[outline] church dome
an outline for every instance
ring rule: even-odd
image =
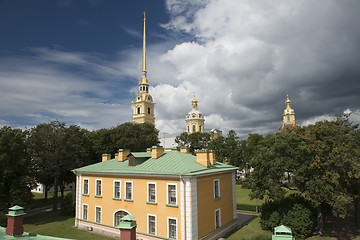
[[[197,108],[197,103],[198,103],[196,99],[195,100],[195,96],[194,99],[192,101],[192,110],[186,115],[186,119],[204,119],[204,117],[203,113],[200,112]]]

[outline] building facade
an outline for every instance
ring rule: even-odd
[[[135,101],[132,102],[133,106],[133,123],[150,123],[155,125],[154,107],[155,103],[152,97],[149,93],[149,83],[147,78],[146,59],[146,32],[145,28],[146,24],[145,12],[144,15],[143,38],[143,43],[142,66],[142,71],[141,78],[139,84],[139,92],[136,96]]]
[[[192,101],[192,109],[186,116],[186,120],[185,118],[186,124],[186,132],[189,134],[197,132],[204,132],[204,123],[205,121],[203,113],[201,113],[198,109],[198,102],[195,98],[195,95]]]
[[[117,236],[118,232],[117,226],[120,222],[122,217],[128,215],[135,216],[137,220],[137,237],[143,239],[218,239],[226,231],[233,227],[237,223],[235,181],[236,167],[216,162],[213,151],[198,151],[196,156],[175,150],[167,151],[160,147],[153,147],[147,152],[132,152],[120,149],[115,159],[110,159],[110,155],[103,155],[103,162],[87,166],[74,170],[77,179],[76,200],[76,216],[75,225],[80,228],[94,231],[104,235]]]

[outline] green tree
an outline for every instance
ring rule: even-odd
[[[8,207],[12,205],[18,204],[26,207],[30,202],[32,197],[31,190],[34,185],[33,177],[30,165],[30,158],[26,150],[25,140],[26,138],[26,132],[24,132],[20,129],[12,129],[9,127],[2,127],[0,130],[0,208],[3,212],[7,212]]]
[[[196,132],[188,135],[189,148],[190,153],[194,153],[196,151],[194,150],[203,149],[207,149],[210,141],[210,134],[205,132],[205,133],[200,132]]]
[[[92,132],[88,134],[89,139],[92,143],[93,147],[93,151],[96,156],[98,161],[101,159],[101,154],[106,153],[115,154],[119,148],[128,149],[135,152],[142,151],[146,151],[146,147],[147,148],[158,145],[159,144],[158,133],[159,131],[152,124],[146,123],[140,124],[128,123],[124,123],[116,127],[108,129],[102,129]]]
[[[188,133],[186,132],[182,132],[180,135],[175,138],[175,142],[178,146],[179,147],[187,147],[189,146],[188,137]]]

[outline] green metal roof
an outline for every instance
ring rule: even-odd
[[[24,232],[23,235],[17,236],[7,235],[6,232],[6,228],[2,227],[0,227],[0,239],[3,240],[17,239],[26,240],[69,240],[71,239],[53,237],[41,235]]]
[[[282,225],[275,227],[274,230],[275,233],[292,233],[291,229],[289,227]]]
[[[120,174],[143,174],[178,175],[180,174],[185,175],[198,175],[210,173],[215,173],[239,169],[236,167],[218,162],[210,167],[206,167],[196,162],[196,156],[189,154],[176,151],[164,152],[164,154],[156,159],[151,159],[151,153],[146,152],[140,153],[131,153],[134,155],[136,164],[135,166],[128,166],[128,159],[122,162],[117,161],[117,159],[113,159],[79,168],[74,170],[75,172],[84,173],[98,173],[113,174],[111,173]],[[143,158],[147,155],[146,161],[136,161],[136,158]]]

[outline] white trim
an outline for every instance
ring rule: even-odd
[[[156,215],[152,214],[147,214],[147,234],[156,235],[157,235],[157,219]],[[154,234],[149,232],[149,218],[150,216],[155,217],[155,232]]]
[[[220,179],[218,178],[216,179],[214,179],[213,182],[213,187],[214,199],[220,198],[221,197],[220,184]],[[216,197],[215,186],[215,182],[218,182],[218,197]]]
[[[125,181],[124,188],[124,199],[127,200],[133,200],[134,196],[132,195],[134,195],[133,186],[133,181]],[[131,183],[131,199],[128,199],[127,196],[127,183]]]
[[[235,179],[236,173],[234,170],[232,173],[232,186],[233,202],[233,216],[235,220],[237,217],[237,211],[236,194],[236,181]]]
[[[217,208],[214,212],[214,218],[215,224],[215,229],[217,229],[221,227],[222,226],[221,223],[221,209],[219,208],[218,210]],[[219,212],[219,227],[216,226],[217,225],[216,220],[216,212]]]
[[[171,238],[169,236],[169,220],[171,219],[176,221],[176,238],[174,239],[178,239],[178,223],[177,218],[169,217],[167,217],[167,238]]]
[[[149,189],[149,184],[154,184],[155,186],[155,201],[150,203],[157,203],[157,186],[156,182],[147,182],[147,202],[150,202]]]
[[[113,198],[116,199],[121,199],[121,180],[113,180]],[[119,198],[116,198],[115,195],[115,183],[118,182],[120,183],[119,190]]]
[[[88,220],[89,214],[89,208],[88,204],[83,203],[82,206],[81,219],[84,220]],[[84,206],[88,207],[87,208],[87,214],[86,219],[84,217]]]
[[[102,206],[99,206],[95,205],[95,211],[94,222],[97,223],[102,223]],[[96,210],[98,208],[100,208],[100,222],[95,221],[97,220],[96,217],[97,217]]]
[[[102,196],[103,191],[102,190],[102,179],[95,179],[95,196]],[[97,194],[97,182],[100,181],[100,188],[101,194],[99,194],[101,195]]]
[[[77,208],[76,214],[76,218],[78,218],[79,219],[81,215],[81,201],[82,191],[81,193],[82,189],[82,175],[80,174],[78,175],[77,176],[77,184],[78,182],[76,189],[77,193],[76,210]]]
[[[113,225],[111,226],[115,226],[115,214],[120,211],[124,211],[125,212],[129,214],[127,215],[131,215],[130,212],[124,209],[118,209],[114,211],[113,214]]]
[[[198,238],[198,218],[197,197],[197,179],[198,178],[194,177],[193,178],[189,178],[189,183],[191,184],[186,184],[186,207],[187,205],[186,213],[187,219],[186,226],[187,230],[186,235],[188,239],[193,239],[197,240]]]
[[[129,173],[120,173],[112,172],[114,173],[108,172],[110,173],[104,172],[103,172],[81,171],[83,172],[80,173],[85,173],[90,175],[98,175],[104,178],[106,178],[106,176],[110,176],[107,178],[113,178],[113,176],[120,176],[118,177],[124,176],[124,178],[129,178],[127,177],[135,176],[135,177],[140,175],[143,177],[153,177],[170,178],[179,179],[179,175],[169,174],[149,174]],[[184,173],[183,177],[187,176],[188,177],[199,177],[217,174],[221,174],[231,172],[238,169],[239,168],[233,168],[231,169],[227,169],[222,171],[216,172],[207,173],[192,175],[185,175]],[[130,179],[137,180],[145,180],[142,178],[132,178]],[[169,181],[167,180],[161,180],[164,181]],[[76,173],[79,174],[79,172]]]
[[[89,178],[83,178],[82,181],[82,194],[87,195],[89,195]],[[87,194],[84,193],[85,188],[84,190],[85,183],[84,185],[84,183],[86,179],[88,183],[87,186]]]
[[[182,176],[182,182],[180,179],[180,210],[181,232],[181,240],[187,240],[184,238],[189,236],[185,236],[186,226],[187,222],[186,221],[186,211],[185,207],[188,207],[189,209],[189,206],[185,206],[186,198],[185,200],[186,194],[186,190],[184,189],[186,185],[186,181]]]
[[[167,183],[166,186],[167,186],[166,189],[166,198],[167,198],[166,200],[167,204],[175,205],[179,204],[178,203],[177,188],[177,183]],[[176,201],[175,204],[173,203],[169,203],[169,186],[171,185],[175,186]]]

